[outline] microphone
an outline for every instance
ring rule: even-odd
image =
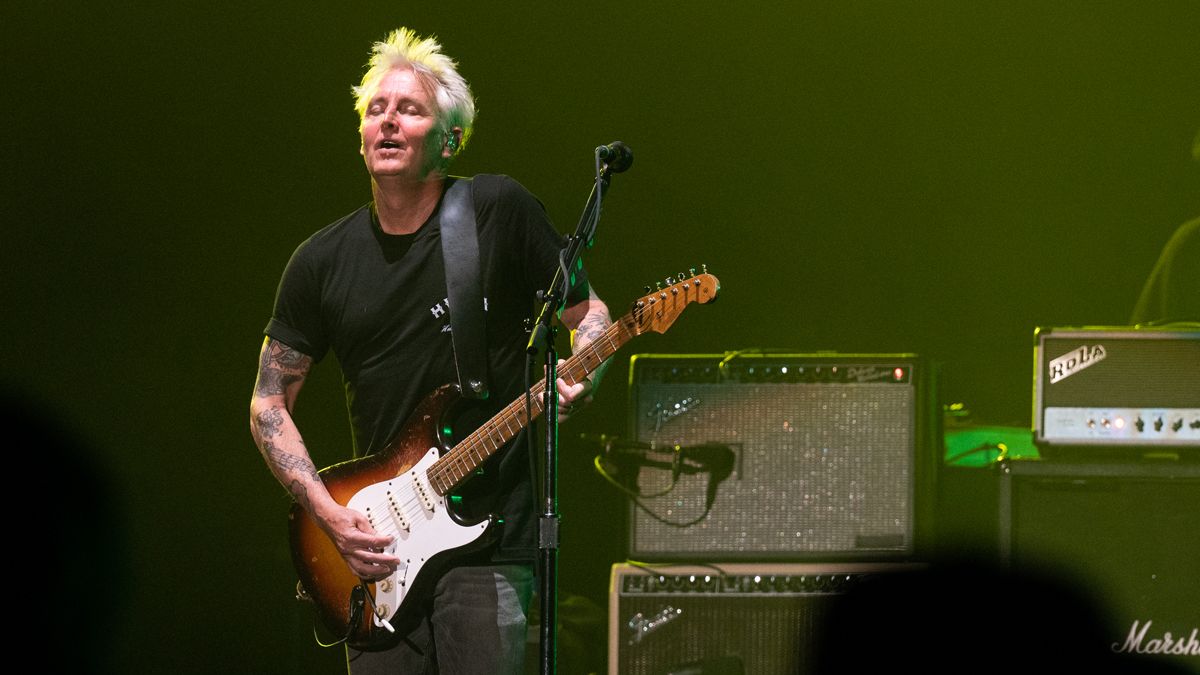
[[[711,508],[714,502],[719,484],[731,475],[736,461],[736,456],[734,450],[726,445],[714,443],[706,443],[701,445],[684,447],[680,451],[681,457],[698,465],[709,474],[706,492],[706,509]]]
[[[715,443],[708,443],[700,445],[682,447],[680,451],[682,457],[700,465],[710,472],[727,475],[731,472],[735,458],[735,453],[729,446]]]
[[[619,141],[614,141],[613,143],[597,147],[596,152],[600,159],[605,162],[612,173],[619,173],[628,170],[631,166],[633,162],[633,154],[631,149],[624,143]]]
[[[727,445],[713,442],[690,446],[675,445],[668,449],[655,442],[640,441],[602,434],[596,435],[582,433],[580,438],[603,447],[603,460],[635,482],[640,467],[670,469],[673,483],[680,475],[708,474],[705,501],[707,510],[712,508],[719,484],[731,475],[736,464],[737,457],[734,449]],[[662,459],[652,459],[655,454]]]
[[[658,464],[647,461],[646,453],[655,449],[655,444],[625,439],[604,434],[597,435],[581,433],[580,439],[599,446],[601,450],[596,459],[598,463],[603,465],[601,471],[624,486],[628,490],[632,492],[637,490],[638,476],[642,467]]]

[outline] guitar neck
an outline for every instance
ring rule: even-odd
[[[429,467],[427,476],[432,487],[440,494],[445,495],[466,477],[472,474],[481,464],[530,423],[544,412],[546,383],[544,377],[530,389],[532,417],[528,416],[526,401],[524,395],[513,401],[487,422],[460,442],[443,457]],[[638,333],[633,313],[630,312],[608,327],[602,335],[574,354],[559,367],[557,375],[568,384],[575,384],[581,381],[623,345]]]

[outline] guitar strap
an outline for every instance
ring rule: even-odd
[[[452,182],[445,195],[440,213],[440,233],[447,287],[453,348],[461,393],[464,397],[472,399],[486,399],[488,395],[488,378],[485,309],[481,275],[477,228],[469,178],[452,177]]]

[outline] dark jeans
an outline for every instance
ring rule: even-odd
[[[347,648],[348,671],[352,675],[467,675],[474,674],[487,675],[520,674],[524,667],[527,610],[534,588],[534,574],[531,565],[476,565],[456,567],[449,570],[438,580],[430,603],[425,604],[426,615],[420,618],[396,647],[382,652],[362,652]]]

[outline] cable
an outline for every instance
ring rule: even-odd
[[[594,465],[601,476],[616,487],[622,492],[628,495],[635,505],[641,509],[653,519],[671,527],[683,528],[691,526],[707,518],[713,506],[708,504],[701,515],[691,521],[679,522],[669,520],[659,515],[642,503],[641,499],[663,496],[675,488],[677,484],[677,475],[673,475],[671,484],[662,492],[646,495],[630,490],[616,482],[603,468],[600,461],[601,456],[597,455],[594,459]]]
[[[978,453],[993,450],[998,450],[997,456],[988,461],[991,463],[997,463],[1008,458],[1009,447],[1003,443],[987,443],[959,453],[944,460],[946,464],[952,464],[965,457]]]
[[[722,578],[727,578],[731,575],[718,565],[701,561],[685,561],[676,561],[665,564],[670,565],[688,565],[710,569],[714,571]],[[659,569],[652,564],[646,562],[627,559],[625,563],[654,574],[664,576],[668,573]]]

